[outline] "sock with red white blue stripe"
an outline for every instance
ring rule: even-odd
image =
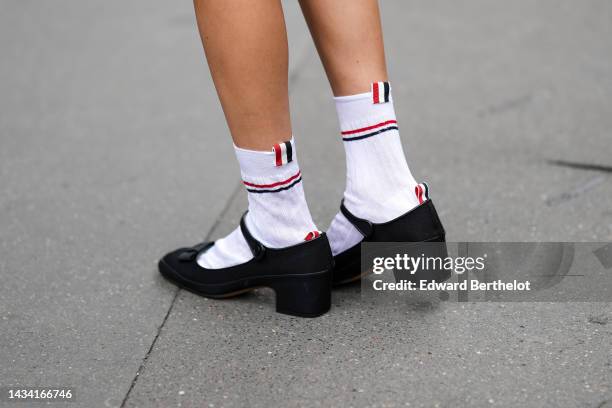
[[[276,144],[268,152],[246,150],[235,146],[235,151],[240,167],[244,186],[248,194],[249,203],[246,223],[251,234],[264,245],[270,248],[282,248],[313,239],[320,235],[313,221],[305,199],[302,183],[302,177],[295,154],[295,143],[293,138],[287,142]],[[240,229],[236,229],[224,238],[216,241],[214,246],[199,256],[198,265],[210,269],[218,269],[245,263],[254,257]]]
[[[391,87],[388,82],[372,83],[371,92],[335,98],[336,107],[346,154],[347,175],[344,196],[344,204],[349,211],[358,217],[377,223],[390,221],[417,206],[427,197],[426,187],[417,183],[412,175],[404,155],[392,99]],[[332,222],[327,232],[333,254],[336,255],[359,243],[364,238],[342,214],[338,213]]]

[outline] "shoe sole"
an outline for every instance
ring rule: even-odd
[[[233,298],[260,288],[266,287],[275,291],[276,312],[293,316],[311,318],[318,317],[328,312],[331,307],[331,269],[307,274],[293,275],[268,275],[249,278],[218,284],[203,284],[185,279],[178,274],[162,259],[158,264],[160,272],[164,277],[183,289],[203,297],[220,300]],[[247,286],[239,289],[230,289],[237,286]],[[226,286],[228,291],[223,291]]]

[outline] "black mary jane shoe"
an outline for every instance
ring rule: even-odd
[[[428,199],[410,211],[388,222],[378,224],[356,217],[342,203],[340,209],[342,213],[364,237],[363,242],[445,242],[445,231],[431,200]],[[357,281],[371,271],[361,267],[361,242],[334,257],[335,264],[333,272],[333,285],[337,286]],[[417,282],[424,280],[428,282],[443,282],[450,278],[450,270],[438,270],[436,271],[428,271],[426,275],[421,272],[405,277],[409,280]],[[443,258],[447,256],[446,244],[442,245],[432,245],[420,249],[418,254],[412,256],[439,256]]]
[[[209,298],[229,298],[259,287],[270,287],[276,292],[276,312],[303,317],[316,317],[328,312],[331,304],[331,282],[333,259],[326,235],[322,232],[317,238],[292,246],[278,249],[266,247],[252,236],[248,230],[243,216],[240,223],[241,230],[255,258],[243,264],[221,269],[207,269],[200,266],[197,262],[198,255],[213,246],[215,242],[205,242],[191,247],[178,249],[164,256],[159,262],[159,269],[162,275],[184,289]]]

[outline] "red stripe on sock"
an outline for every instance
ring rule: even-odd
[[[276,166],[280,166],[282,165],[282,161],[281,148],[279,144],[275,144],[273,147],[273,149],[275,153],[275,162]]]
[[[270,188],[279,186],[287,184],[299,177],[300,177],[302,171],[298,171],[296,174],[287,179],[286,180],[275,183],[269,184],[256,184],[245,181],[242,182],[246,185],[246,186],[258,188]]]
[[[391,124],[397,124],[397,120],[389,120],[384,122],[374,125],[358,129],[346,131],[342,131],[341,134],[344,135],[348,135],[362,132],[377,128]]]
[[[373,83],[373,102],[374,104],[378,104],[380,103],[379,94],[379,90],[378,83]]]
[[[423,202],[423,190],[421,186],[419,185],[418,184],[415,188],[415,193],[419,201],[419,204],[422,204]]]
[[[310,241],[314,239],[319,237],[320,236],[320,232],[318,231],[310,231],[306,236],[304,240],[306,241]]]

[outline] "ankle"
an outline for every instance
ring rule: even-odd
[[[302,185],[302,178],[296,157],[293,138],[286,142],[276,145],[269,151],[252,151],[236,147],[235,150],[240,166],[243,183],[247,192],[249,204],[245,222],[248,229],[254,238],[269,248],[285,248],[305,241],[310,233],[317,230],[307,206]],[[253,257],[241,232],[238,228],[230,235],[221,239],[208,251],[202,254],[198,260],[200,265],[209,269],[225,267],[242,263]]]

